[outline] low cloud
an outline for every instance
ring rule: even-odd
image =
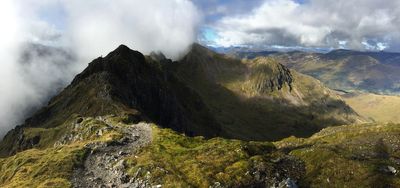
[[[197,27],[200,22],[200,14],[196,8],[190,1],[184,0],[153,0],[149,1],[135,0],[117,0],[109,1],[87,0],[83,1],[79,0],[66,0],[64,4],[67,14],[67,36],[73,44],[73,46],[81,55],[91,57],[100,55],[99,53],[104,55],[120,44],[123,43],[146,54],[152,51],[161,51],[171,58],[178,58],[181,53],[195,41],[197,34]]]
[[[399,29],[400,21],[400,1],[396,0],[356,0],[352,1],[344,0],[310,0],[303,3],[299,3],[293,0],[266,0],[263,4],[246,14],[230,15],[224,17],[214,23],[213,27],[216,31],[219,37],[215,41],[218,45],[225,46],[239,45],[260,46],[276,45],[289,46],[318,47],[334,48],[343,47],[353,49],[386,50],[399,51],[400,35]]]
[[[49,97],[55,94],[72,80],[73,76],[86,67],[88,62],[98,56],[105,55],[122,43],[127,45],[146,54],[152,51],[160,51],[172,58],[179,58],[195,40],[197,35],[197,28],[201,21],[200,13],[189,0],[115,0],[111,1],[101,0],[44,0],[40,1],[32,0],[1,0],[0,5],[0,42],[0,102],[0,138],[10,129],[22,122],[27,115],[48,101]]]

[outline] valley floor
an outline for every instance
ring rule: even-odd
[[[357,93],[353,94],[348,94],[342,95],[343,99],[357,112],[361,115],[365,117],[373,120],[379,122],[389,122],[400,123],[400,115],[399,117],[400,109],[400,96],[379,95],[375,94],[367,93]]]

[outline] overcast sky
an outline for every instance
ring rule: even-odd
[[[400,0],[199,0],[39,0],[0,0],[0,110],[0,136],[9,129],[21,122],[25,111],[33,106],[44,104],[52,93],[56,93],[59,83],[66,84],[78,73],[84,69],[91,60],[99,56],[103,56],[123,43],[146,54],[152,51],[162,51],[168,58],[179,59],[193,42],[219,47],[242,46],[259,48],[278,47],[321,48],[329,49],[344,48],[359,50],[383,50],[400,52]],[[21,62],[21,56],[28,43],[36,43],[59,48],[75,56],[72,58],[51,54],[44,57],[32,52],[30,62]]]

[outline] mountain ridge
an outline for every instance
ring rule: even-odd
[[[34,142],[22,136],[23,127],[40,127],[47,128],[56,127],[62,124],[75,114],[83,116],[97,116],[113,114],[125,114],[136,121],[145,120],[155,122],[163,126],[171,128],[192,135],[202,135],[208,137],[218,135],[219,130],[219,126],[208,112],[206,107],[196,95],[196,94],[182,84],[171,75],[164,74],[150,64],[146,62],[146,58],[139,52],[130,50],[127,46],[122,45],[105,57],[93,60],[86,69],[73,80],[61,93],[50,100],[49,105],[44,107],[31,117],[26,120],[24,125],[17,127],[6,135],[0,145],[0,150],[2,155],[6,155],[7,151],[12,153],[29,148],[38,143],[37,136]],[[20,138],[16,141],[13,141],[15,137]],[[201,125],[194,125],[202,121]],[[189,119],[192,115],[197,117]],[[211,129],[204,132],[207,127]],[[174,88],[181,93],[175,92]]]
[[[278,58],[264,57],[253,60],[242,60],[215,53],[200,46],[195,47],[179,61],[168,60],[161,54],[154,53],[146,56],[125,46],[120,46],[105,57],[97,58],[58,95],[51,99],[48,105],[10,132],[0,144],[0,187],[79,187],[83,186],[138,187],[294,187],[327,187],[335,185],[350,186],[358,185],[375,187],[380,185],[396,187],[400,182],[397,174],[399,154],[398,134],[399,124],[351,124],[363,121],[339,96],[316,79],[285,67]]]
[[[265,139],[276,139],[293,134],[300,136],[304,136],[319,129],[318,125],[326,124],[333,125],[347,124],[345,122],[357,121],[357,115],[336,95],[331,92],[316,80],[290,70],[290,74],[281,64],[274,59],[270,58],[264,59],[260,62],[249,60],[245,61],[221,54],[216,53],[208,49],[195,44],[192,51],[180,61],[171,66],[177,76],[200,94],[209,107],[217,117],[223,127],[228,131],[228,135],[233,134],[233,138],[262,140]],[[239,130],[252,131],[242,126],[249,124],[257,127],[254,132],[246,133],[253,136],[236,135],[236,132],[243,132]],[[257,72],[257,64],[262,64],[261,74],[254,77],[256,79],[251,79],[251,73]],[[268,89],[260,93],[257,91],[257,87],[260,83]],[[330,112],[337,113],[337,117],[344,118],[341,120],[335,119],[336,116],[328,115]],[[319,107],[325,110],[320,110],[321,114],[315,113],[314,109]],[[264,119],[255,114],[265,114]],[[301,122],[309,126],[300,126]],[[270,134],[264,134],[261,132],[270,132]],[[280,85],[274,89],[273,85]],[[282,79],[283,75],[288,79]],[[317,122],[321,120],[325,123]],[[291,89],[292,85],[296,86]],[[337,108],[338,112],[334,112]]]
[[[300,87],[292,88],[292,76],[290,71],[274,60],[266,59],[256,62],[244,62],[217,54],[195,43],[190,51],[181,61],[175,62],[165,59],[158,61],[130,49],[126,45],[121,45],[105,57],[100,57],[92,61],[84,71],[76,76],[71,83],[59,95],[52,98],[48,105],[44,107],[22,125],[9,132],[0,144],[0,152],[3,156],[34,147],[40,142],[41,136],[30,138],[24,137],[24,127],[33,127],[50,128],[59,126],[74,115],[89,116],[93,117],[112,114],[125,114],[136,121],[144,120],[156,123],[163,127],[171,128],[189,135],[201,135],[207,137],[219,136],[249,140],[270,140],[282,138],[293,134],[301,136],[309,135],[328,125],[338,125],[356,121],[360,118],[347,106],[337,98],[331,98],[329,94],[318,94],[321,99],[316,98],[307,102],[311,104],[319,104],[318,100],[323,100],[321,104],[327,111],[313,112],[311,107],[308,113],[295,105],[305,104],[304,99],[308,98],[312,99],[314,94],[308,95],[301,94]],[[215,106],[215,100],[203,92],[214,90],[220,98],[232,98],[221,106],[235,105],[239,108],[246,109],[244,114],[239,110],[235,117],[230,115],[225,115],[223,111],[230,110],[230,107],[221,109]],[[253,120],[252,126],[258,125],[258,128],[247,129],[247,133],[239,134],[249,120],[255,118],[259,112],[270,114],[263,118],[257,118]],[[325,117],[324,113],[328,114],[332,110],[339,110],[339,119],[331,115]],[[247,75],[251,75],[256,69],[257,75],[248,81]],[[247,87],[255,89],[256,93],[246,93]],[[301,121],[308,122],[311,126],[299,126]],[[287,117],[292,115],[297,116],[287,123]],[[312,87],[318,83],[310,80],[304,83],[311,83]],[[252,105],[258,105],[258,111],[253,109]],[[262,65],[262,70],[252,67]],[[295,77],[307,80],[295,73]],[[269,121],[278,117],[275,123]],[[306,84],[298,82],[299,87]],[[256,90],[264,87],[260,93]],[[230,86],[231,80],[234,85]]]

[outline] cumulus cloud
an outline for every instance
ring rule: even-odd
[[[196,38],[197,27],[200,22],[200,14],[196,8],[190,1],[184,0],[152,0],[148,1],[136,0],[115,0],[111,1],[101,0],[70,0],[65,2],[65,9],[68,14],[67,19],[67,33],[78,52],[84,55],[95,56],[101,54],[105,54],[114,48],[119,44],[123,43],[144,53],[148,53],[154,50],[161,51],[171,58],[177,58],[183,50],[189,46]]]
[[[7,131],[22,121],[29,112],[46,103],[49,98],[70,82],[74,75],[81,71],[91,59],[108,53],[122,43],[127,45],[146,54],[152,51],[160,51],[172,58],[178,58],[196,38],[196,32],[201,20],[200,13],[189,0],[115,0],[111,1],[105,0],[43,0],[39,1],[33,0],[0,0],[0,7],[0,42],[0,102],[0,138]],[[60,15],[54,15],[55,8]]]
[[[264,0],[246,0],[248,1],[240,0],[228,0],[230,1],[224,0],[192,0],[202,11],[202,12],[205,16],[206,23],[214,21],[214,20],[227,15],[248,13],[247,12],[255,7],[260,5],[263,1]]]
[[[303,3],[299,3],[293,0],[266,0],[263,4],[246,14],[224,16],[213,25],[219,37],[215,42],[222,46],[241,45],[272,45],[314,47],[344,47],[354,49],[368,49],[379,50],[385,48],[388,50],[400,50],[399,46],[400,40],[400,1],[396,0],[355,0],[351,1],[345,0],[310,0]]]

